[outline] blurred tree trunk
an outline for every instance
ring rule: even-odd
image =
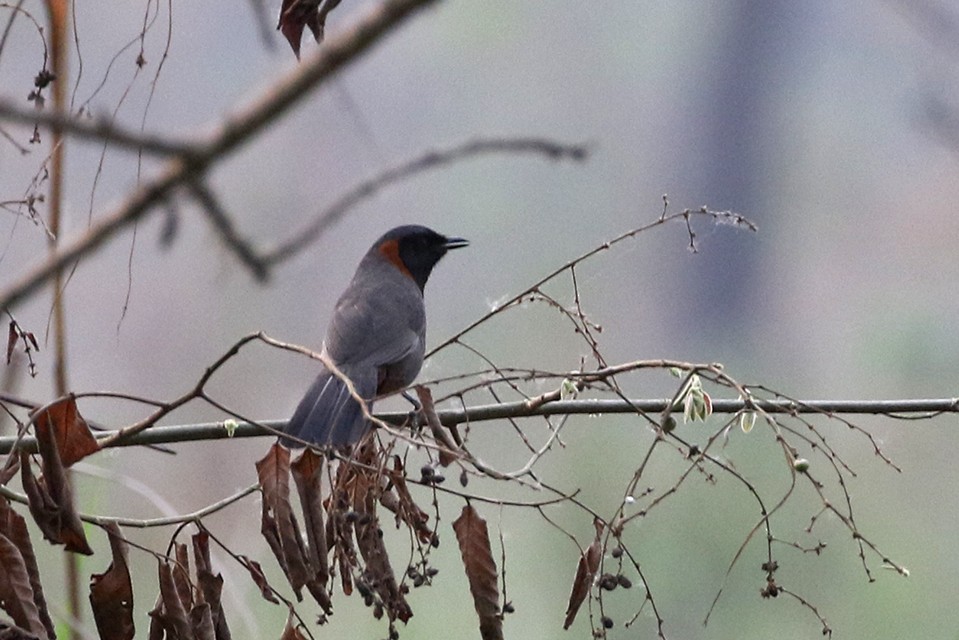
[[[770,189],[770,164],[777,154],[778,139],[769,122],[788,77],[782,69],[791,64],[796,30],[801,28],[802,14],[786,0],[757,3],[741,0],[730,4],[724,29],[712,34],[708,46],[714,55],[699,77],[701,90],[697,101],[700,124],[697,143],[693,148],[700,171],[697,194],[703,198],[703,202],[675,202],[676,207],[706,204],[715,209],[733,209],[762,224],[774,213],[768,200]],[[736,358],[749,357],[747,338],[758,320],[755,307],[762,304],[761,244],[746,234],[712,232],[704,227],[698,245],[702,254],[694,262],[699,276],[692,284],[685,311],[695,313],[699,327],[707,327],[699,339],[699,345],[724,344],[740,353]]]

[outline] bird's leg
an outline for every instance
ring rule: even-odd
[[[412,404],[414,408],[413,411],[418,413],[422,410],[422,406],[420,402],[415,398],[407,391],[403,391],[401,394],[404,398]]]
[[[408,416],[408,420],[411,426],[411,431],[417,431],[422,426],[422,422],[420,418],[422,413],[422,404],[406,390],[400,393],[406,400],[410,402],[413,407]]]

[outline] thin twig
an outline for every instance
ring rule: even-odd
[[[110,523],[115,523],[121,526],[135,528],[148,528],[177,525],[187,522],[199,521],[204,517],[221,510],[226,507],[259,490],[259,484],[253,484],[233,494],[193,512],[186,514],[147,519],[137,519],[122,517],[106,516],[80,513],[79,516],[82,521],[99,526],[104,526]],[[23,504],[29,504],[27,497],[0,484],[0,494],[13,501]]]
[[[417,157],[389,169],[374,177],[359,184],[322,211],[303,229],[264,254],[263,259],[268,265],[281,262],[292,257],[315,240],[320,235],[339,220],[358,203],[367,199],[385,187],[431,169],[437,169],[461,160],[492,153],[537,153],[555,160],[563,159],[582,160],[588,155],[585,145],[568,145],[541,138],[498,138],[474,140],[446,149],[429,151]]]

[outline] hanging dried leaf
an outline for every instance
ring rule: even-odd
[[[487,526],[485,522],[471,505],[467,504],[453,525],[461,553],[476,611],[479,617],[481,637],[485,640],[503,640],[502,617],[499,610],[498,575],[496,565],[492,555]]]
[[[193,630],[193,637],[197,640],[216,640],[215,632],[210,607],[206,602],[198,604],[192,608],[189,615],[191,626]]]
[[[21,451],[21,481],[29,502],[29,508],[38,526],[46,539],[55,544],[64,544],[67,550],[89,555],[94,554],[86,539],[81,522],[74,508],[72,494],[55,442],[50,436],[50,432],[37,430],[37,435],[44,474],[42,480],[36,479],[31,471],[29,454]]]
[[[298,599],[302,601],[301,588],[306,585],[310,577],[305,561],[306,555],[299,529],[289,501],[290,451],[279,444],[274,444],[266,456],[256,463],[260,487],[263,495],[262,506],[261,532],[277,559]]]
[[[48,638],[47,631],[41,619],[39,610],[35,602],[33,590],[25,561],[17,547],[6,535],[0,534],[0,604],[16,625],[44,639]]]
[[[356,550],[353,543],[353,518],[348,517],[349,504],[344,490],[337,490],[335,499],[331,496],[330,501],[332,505],[329,518],[327,522],[328,544],[333,551],[333,558],[339,568],[342,592],[347,596],[353,593],[352,568],[358,565]]]
[[[431,392],[427,387],[418,384],[415,388],[424,416],[435,440],[439,447],[439,463],[445,468],[460,457],[459,448],[442,425],[436,412]]]
[[[602,552],[601,536],[603,531],[603,523],[594,519],[595,537],[592,543],[582,555],[579,561],[570,596],[563,628],[568,629],[572,624],[582,604],[589,593],[594,578],[599,568]]]
[[[262,568],[258,562],[243,555],[237,555],[239,563],[246,568],[254,582],[260,590],[262,598],[274,604],[279,604],[279,600],[276,597],[263,572]]]
[[[359,564],[354,543],[354,524],[357,515],[351,512],[350,494],[353,490],[359,466],[351,464],[341,464],[337,469],[332,490],[327,502],[327,544],[333,555],[333,560],[338,566],[341,579],[341,585],[344,595],[349,596],[353,591],[352,570]],[[364,450],[362,449],[354,455],[360,455]]]
[[[189,575],[190,571],[190,564],[187,546],[181,543],[173,543],[173,547],[176,561],[172,568],[172,573],[175,587],[180,601],[187,610],[192,609],[194,604],[193,590]]]
[[[35,425],[38,439],[45,438],[54,440],[63,466],[68,468],[77,461],[99,450],[99,446],[84,418],[79,413],[74,396],[69,396],[41,410],[35,417]]]
[[[159,602],[150,615],[159,622],[168,637],[189,640],[193,639],[193,627],[189,619],[187,611],[180,597],[176,587],[172,568],[167,560],[161,560],[158,564],[158,575],[160,594]]]
[[[162,596],[158,595],[153,608],[148,613],[150,620],[150,625],[148,631],[148,640],[165,640],[166,635],[164,622],[162,616]]]
[[[393,468],[389,475],[389,479],[395,491],[395,496],[387,491],[382,492],[380,498],[381,504],[395,514],[398,519],[404,522],[416,533],[417,537],[422,544],[433,544],[435,537],[435,532],[429,527],[429,515],[418,506],[413,499],[406,482],[405,472],[402,461],[399,456],[393,456]]]
[[[355,525],[357,545],[365,563],[365,567],[362,576],[365,587],[373,589],[379,597],[391,621],[398,619],[405,623],[412,617],[413,612],[399,588],[389,560],[382,530],[375,512],[376,498],[374,490],[377,473],[367,471],[361,477],[365,481],[356,485],[357,490],[354,496],[354,510],[359,516]]]
[[[311,575],[306,584],[307,588],[327,614],[332,614],[332,605],[327,588],[329,577],[328,552],[322,504],[322,479],[323,457],[307,447],[299,458],[290,465],[302,508],[307,539]]]
[[[216,640],[230,640],[231,636],[221,604],[221,596],[223,581],[221,574],[213,574],[209,548],[209,536],[205,531],[201,531],[192,537],[195,564],[199,589],[199,600],[209,605]]]
[[[127,560],[126,543],[119,528],[114,522],[106,526],[109,537],[112,555],[112,562],[105,573],[91,575],[90,594],[90,601],[100,640],[131,640],[135,634],[135,628],[133,616],[133,590]]]
[[[50,637],[54,637],[55,633],[53,623],[49,615],[43,590],[36,558],[30,538],[25,519],[13,510],[6,498],[0,496],[0,534],[6,536],[16,547],[20,554],[27,572],[33,593],[33,599],[39,613],[40,619]]]
[[[308,27],[318,43],[323,41],[326,16],[339,4],[341,0],[283,0],[277,27],[288,41],[298,60],[300,56],[300,45],[304,28]]]

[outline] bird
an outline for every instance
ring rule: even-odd
[[[351,281],[337,302],[320,353],[351,381],[359,397],[363,398],[371,411],[374,398],[403,389],[413,382],[422,367],[425,351],[426,316],[424,302],[424,289],[432,270],[448,251],[469,245],[465,238],[445,236],[422,225],[404,225],[389,230],[374,243],[361,260]],[[323,447],[341,449],[359,442],[370,429],[370,423],[345,382],[324,365],[283,430],[286,435]],[[303,443],[285,437],[280,442],[291,447],[300,447]]]

